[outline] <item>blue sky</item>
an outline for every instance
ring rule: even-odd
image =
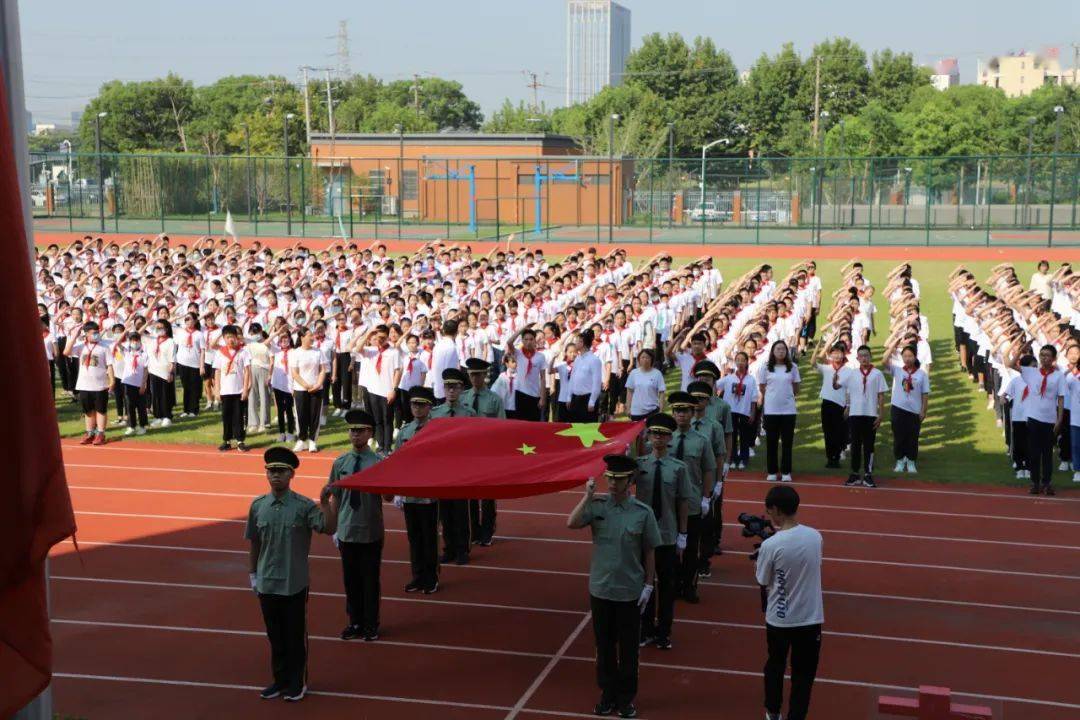
[[[388,80],[412,77],[413,73],[434,74],[458,80],[488,115],[506,97],[516,100],[532,97],[523,70],[535,71],[546,85],[539,96],[551,107],[563,102],[565,9],[564,0],[408,0],[322,0],[318,2],[189,0],[171,3],[136,0],[23,0],[20,6],[28,106],[37,122],[67,122],[71,111],[80,109],[103,81],[149,79],[173,71],[202,84],[228,74],[275,73],[296,79],[299,65],[323,66],[334,62],[338,20],[348,20],[352,71],[370,73]],[[681,32],[684,36],[707,35],[730,53],[740,69],[748,68],[762,51],[772,53],[788,40],[803,54],[824,37],[846,35],[870,51],[886,47],[913,52],[919,62],[930,63],[945,55],[960,59],[962,82],[973,81],[977,58],[1049,45],[1061,46],[1063,65],[1071,65],[1072,42],[1080,42],[1080,18],[1080,1],[1043,0],[1033,9],[1014,1],[916,0],[900,3],[833,0],[827,4],[790,0],[771,0],[765,3],[688,0],[624,0],[633,13],[632,36],[636,47],[647,32]]]

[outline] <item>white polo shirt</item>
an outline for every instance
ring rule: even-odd
[[[432,352],[432,360],[430,364],[430,377],[434,394],[437,399],[445,399],[445,391],[442,379],[443,370],[451,367],[456,368],[460,366],[461,362],[454,339],[444,336],[440,336],[437,341]]]
[[[223,345],[216,355],[213,366],[216,370],[220,370],[221,379],[219,393],[223,395],[239,395],[243,393],[244,379],[244,369],[250,365],[250,357],[246,350],[241,347],[236,349],[235,354],[229,357],[230,349]]]
[[[365,364],[369,364],[370,368],[367,376],[368,382],[367,389],[371,394],[385,398],[394,388],[392,382],[394,373],[401,367],[401,353],[397,348],[389,346],[381,350],[371,346],[367,346],[362,349]]]
[[[1057,408],[1058,398],[1064,396],[1066,391],[1066,380],[1064,374],[1059,370],[1055,368],[1045,377],[1046,385],[1043,390],[1044,375],[1039,367],[1021,367],[1020,371],[1028,390],[1028,395],[1025,401],[1028,419],[1052,424],[1057,422]]]
[[[892,406],[915,414],[922,413],[922,396],[930,394],[930,385],[928,375],[920,367],[910,374],[901,363],[890,365],[893,381],[890,402]]]
[[[107,342],[87,343],[80,339],[72,348],[71,353],[78,361],[78,375],[75,390],[80,391],[96,392],[109,389],[107,369],[113,365],[113,350]]]
[[[291,377],[295,370],[297,374],[308,386],[313,386],[317,383],[320,374],[326,367],[322,351],[314,346],[309,349],[295,348],[289,352],[289,372]],[[298,385],[294,390],[303,390]],[[318,387],[313,391],[318,391]]]
[[[185,329],[176,330],[174,337],[176,345],[176,362],[183,366],[201,369],[200,358],[206,343],[205,337],[201,331],[197,330],[189,331]]]
[[[817,367],[822,376],[822,383],[819,395],[820,399],[829,401],[843,407],[847,405],[847,398],[843,383],[845,375],[851,372],[851,368],[843,363],[838,370],[830,364],[818,364]],[[834,388],[834,377],[839,374],[836,383],[839,387]]]
[[[602,364],[598,356],[590,351],[586,351],[577,357],[574,364],[574,372],[570,378],[568,384],[571,395],[589,395],[588,406],[595,406],[600,394],[602,385]]]
[[[121,354],[122,359],[121,364],[122,370],[119,372],[122,384],[138,387],[142,386],[146,375],[147,369],[148,357],[142,348],[136,351],[124,350]],[[117,370],[114,366],[114,372]]]
[[[737,373],[731,373],[718,380],[718,387],[723,398],[730,406],[732,413],[749,416],[752,404],[758,400],[758,385],[756,379],[748,370],[747,374],[740,378]]]
[[[517,364],[516,390],[532,397],[540,397],[542,379],[548,366],[547,356],[537,349],[530,357],[519,347],[515,346],[514,350]]]
[[[860,367],[842,376],[842,383],[847,395],[850,416],[878,417],[879,395],[888,391],[888,386],[881,371],[875,367],[871,367],[868,373]]]
[[[762,362],[757,371],[756,378],[758,383],[765,386],[763,414],[768,415],[796,415],[796,405],[793,385],[802,381],[797,365],[793,364],[790,373],[784,365],[776,365],[773,371],[769,371],[767,362]]]

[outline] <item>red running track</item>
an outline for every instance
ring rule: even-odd
[[[1000,719],[1080,717],[1080,687],[1066,680],[1080,675],[1080,495],[1036,499],[1013,489],[898,483],[874,491],[819,480],[796,484],[803,499],[802,520],[824,531],[826,622],[821,666],[812,702],[812,717],[845,720],[875,717],[876,695],[912,693],[919,684],[948,685],[963,699],[994,707]],[[205,449],[117,442],[104,447],[63,446],[79,527],[79,556],[68,543],[55,549],[51,566],[57,712],[87,718],[279,717],[296,710],[256,697],[268,676],[268,650],[256,601],[247,585],[243,521],[251,498],[266,491],[260,458]],[[571,492],[500,503],[496,545],[474,549],[472,565],[444,567],[442,590],[433,596],[406,595],[407,545],[399,512],[387,507],[381,640],[347,643],[336,638],[345,620],[338,558],[328,537],[314,539],[309,610],[311,695],[302,709],[305,717],[496,718],[587,717],[596,696],[587,600],[588,534],[566,529],[564,520],[579,494]],[[761,716],[762,620],[746,540],[729,524],[711,579],[703,581],[701,605],[678,604],[672,651],[643,650],[638,710],[645,719]],[[726,486],[724,515],[730,524],[741,511],[759,512],[767,483],[743,472]],[[333,456],[304,454],[294,489],[313,496],[322,484]]]

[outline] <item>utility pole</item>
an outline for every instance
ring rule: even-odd
[[[333,113],[333,105],[331,87],[331,68],[325,68],[326,80],[326,89],[328,109],[328,129],[331,136],[331,143],[333,143],[335,132]]]
[[[539,107],[538,98],[538,88],[542,85],[538,80],[538,74],[531,71],[523,71],[525,75],[529,76],[532,80],[525,85],[532,89],[533,95],[532,111],[536,113]]]
[[[419,86],[420,74],[414,74],[414,83],[412,87],[413,93],[413,100],[415,113],[418,118],[420,114],[419,95],[420,88]]]
[[[307,143],[310,144],[311,134],[311,125],[310,102],[308,86],[308,72],[311,68],[307,66],[301,67],[303,79],[303,92],[304,108],[305,128],[306,132],[305,137]]]
[[[819,129],[820,105],[821,60],[820,54],[815,59],[815,82],[813,126],[813,139],[817,140]]]
[[[346,20],[340,20],[337,36],[337,72],[340,78],[344,80],[351,76],[350,57],[348,34]]]

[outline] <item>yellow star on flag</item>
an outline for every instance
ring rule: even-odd
[[[536,446],[532,446],[523,443],[523,445],[517,450],[524,455],[528,455],[535,454],[536,450]]]
[[[572,423],[570,427],[556,433],[557,436],[571,437],[575,437],[579,439],[584,447],[589,448],[596,442],[603,442],[609,439],[599,431],[599,423]]]

